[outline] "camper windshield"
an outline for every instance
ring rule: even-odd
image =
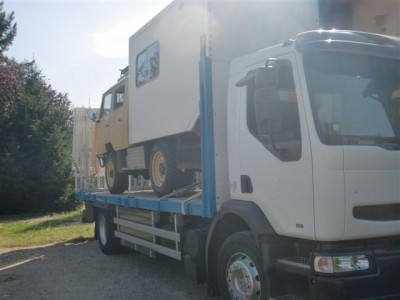
[[[385,148],[400,149],[400,67],[399,60],[355,54],[335,52],[321,52],[313,51],[304,54],[304,64],[315,124],[319,135],[323,143],[334,145],[378,145]]]

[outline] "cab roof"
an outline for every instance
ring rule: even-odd
[[[377,34],[364,32],[343,30],[316,30],[302,33],[297,35],[295,41],[297,49],[300,53],[315,50],[334,50],[346,52],[361,53],[367,53],[372,55],[399,58],[400,56],[400,38],[398,37]]]

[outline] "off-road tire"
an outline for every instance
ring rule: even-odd
[[[119,172],[117,170],[116,157],[114,153],[108,155],[106,162],[105,169],[105,174],[107,187],[111,194],[119,194],[123,193],[127,188],[128,190],[128,174]]]
[[[170,193],[174,190],[177,171],[176,168],[176,155],[175,150],[172,143],[162,142],[155,143],[150,156],[149,169],[150,179],[152,187],[156,195],[160,197],[166,195]]]

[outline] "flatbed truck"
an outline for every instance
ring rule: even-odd
[[[400,294],[400,41],[398,37],[348,30],[313,30],[321,13],[320,1],[261,1],[253,2],[195,1],[175,1],[131,38],[128,82],[129,102],[126,138],[128,148],[113,149],[112,142],[104,145],[105,152],[98,155],[105,165],[111,164],[108,174],[111,188],[123,173],[153,177],[152,185],[162,183],[152,191],[116,193],[82,191],[76,194],[76,199],[85,201],[85,220],[95,221],[95,235],[104,254],[118,253],[123,245],[154,257],[158,253],[184,262],[186,272],[198,282],[206,282],[209,296],[219,295],[225,299],[398,299]],[[172,185],[162,190],[163,181],[175,172],[166,173],[172,159],[175,170],[201,170],[200,189]],[[109,93],[116,102],[122,90],[119,82],[103,99],[102,114],[96,120],[102,127],[103,117],[112,118],[112,104],[105,113],[104,101]],[[199,150],[199,167],[179,169],[179,163],[189,165],[190,159],[178,160],[195,151]],[[273,35],[280,23],[271,19],[279,12],[286,14],[286,34]],[[183,37],[188,46],[177,54],[173,51]],[[299,2],[306,10],[307,20],[303,22],[304,13],[297,14]],[[247,16],[253,19],[245,24],[241,23]],[[178,32],[172,21],[180,23]],[[257,41],[265,33],[266,40]],[[242,47],[234,44],[248,42]]]

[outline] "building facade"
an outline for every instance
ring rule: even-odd
[[[89,119],[87,113],[90,109],[88,108],[75,108],[74,111],[73,145],[73,164],[72,168],[75,180],[75,190],[77,191],[81,189],[102,189],[106,188],[104,174],[104,169],[98,167],[98,163],[95,157],[93,144],[94,140],[94,134],[96,123]],[[100,109],[91,109],[97,113],[98,114]]]

